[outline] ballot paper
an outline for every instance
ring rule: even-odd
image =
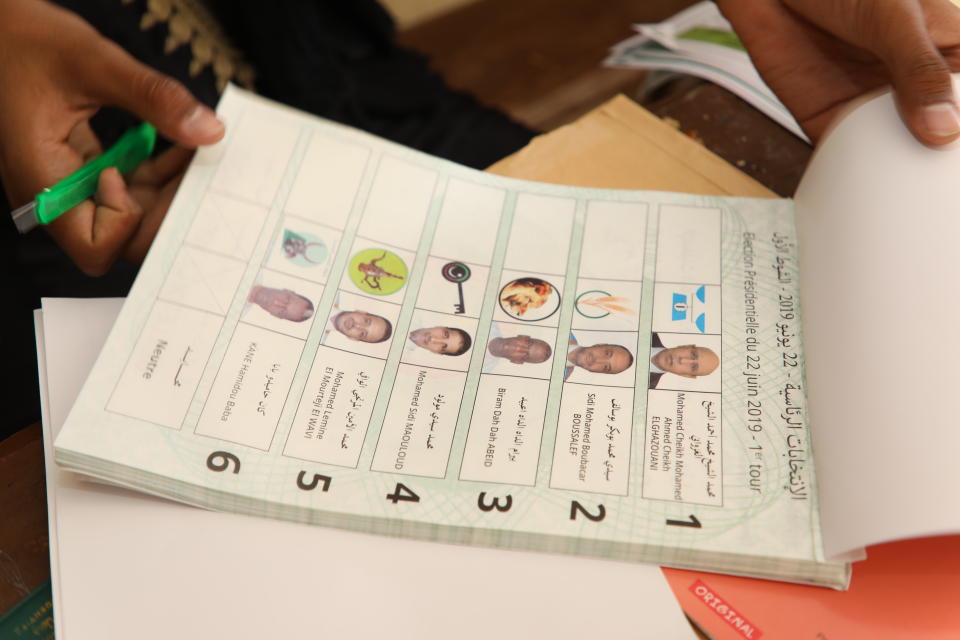
[[[175,637],[256,639],[306,636],[339,638],[466,639],[580,638],[597,633],[624,637],[695,638],[658,567],[592,559],[438,544],[384,537],[198,509],[98,483],[55,467],[51,446],[122,305],[122,299],[45,299],[37,323],[49,509],[51,567],[56,635],[60,640],[113,639],[168,640]]]
[[[828,561],[823,550],[804,393],[795,232],[791,201],[563,187],[507,179],[467,169],[277,105],[231,87],[218,108],[229,129],[222,143],[198,152],[106,343],[56,442],[56,460],[65,467],[175,500],[215,509],[422,539],[598,556],[844,586],[847,565]]]

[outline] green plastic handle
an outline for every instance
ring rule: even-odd
[[[146,122],[129,130],[108,150],[69,176],[37,195],[35,199],[35,214],[38,221],[43,224],[49,223],[84,200],[93,196],[97,189],[99,175],[105,168],[116,167],[124,176],[150,156],[154,148],[156,140],[156,129],[150,124]]]

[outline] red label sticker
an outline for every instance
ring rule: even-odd
[[[758,629],[702,581],[698,579],[688,588],[693,594],[717,615],[744,637],[750,640],[757,640],[762,637],[762,632]]]

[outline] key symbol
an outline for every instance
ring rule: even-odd
[[[454,304],[455,314],[461,314],[465,313],[465,304],[463,294],[462,283],[467,281],[471,276],[471,270],[467,265],[461,262],[454,261],[444,265],[441,270],[442,276],[448,281],[457,285],[459,302]]]

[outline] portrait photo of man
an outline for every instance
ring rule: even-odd
[[[650,389],[658,388],[664,375],[669,373],[684,378],[693,379],[709,375],[715,371],[719,365],[719,357],[716,352],[707,347],[688,344],[666,348],[658,333],[653,333],[651,343],[650,373],[649,384]]]
[[[524,335],[510,337],[495,337],[488,342],[488,351],[492,356],[505,359],[514,364],[521,365],[525,363],[538,364],[547,361],[553,352],[549,344],[543,340]]]
[[[294,322],[304,322],[313,316],[314,310],[314,305],[308,298],[289,289],[268,287],[261,284],[255,284],[251,287],[247,300],[248,304],[252,304],[261,308],[272,316],[277,318]]]
[[[436,354],[450,356],[458,356],[467,352],[472,344],[472,340],[469,334],[462,329],[453,327],[437,326],[433,327],[416,329],[410,332],[409,339],[415,345]]]
[[[609,375],[619,374],[631,367],[634,361],[632,353],[623,345],[607,343],[599,343],[587,346],[580,344],[576,335],[571,332],[568,343],[567,363],[564,373],[564,380],[568,379],[577,368],[593,373]]]
[[[391,337],[393,329],[392,324],[389,320],[381,316],[360,310],[342,311],[333,316],[332,322],[334,329],[351,340],[369,343],[381,343],[387,341]]]

